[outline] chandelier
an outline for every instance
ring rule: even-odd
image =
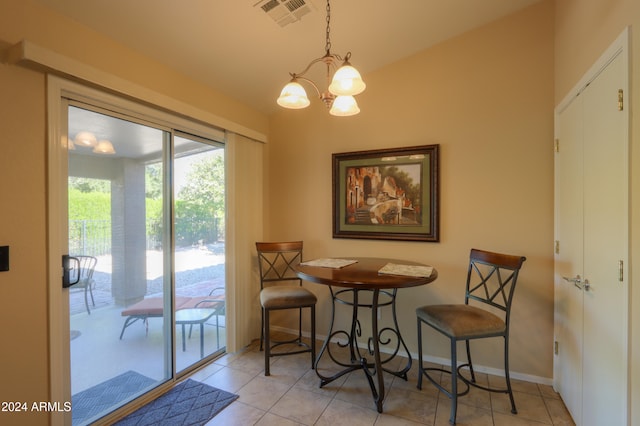
[[[289,73],[292,79],[282,90],[277,102],[283,108],[300,109],[309,106],[310,102],[304,88],[298,81],[303,81],[311,85],[315,90],[319,98],[325,103],[331,115],[338,116],[349,116],[358,114],[360,110],[354,96],[364,91],[366,87],[359,72],[349,63],[351,52],[347,53],[344,58],[339,55],[330,52],[331,45],[330,36],[330,2],[327,0],[326,13],[326,34],[325,55],[310,62],[308,66],[300,73]],[[323,63],[326,67],[327,88],[321,92],[315,82],[303,76],[317,63]],[[341,62],[343,64],[338,68],[337,64]],[[330,75],[337,68],[332,78]]]

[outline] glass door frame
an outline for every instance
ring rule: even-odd
[[[62,256],[68,249],[67,230],[64,224],[63,209],[66,205],[67,167],[67,131],[65,122],[67,103],[66,98],[102,108],[113,106],[125,112],[132,112],[134,117],[149,116],[154,124],[167,120],[168,124],[176,120],[180,122],[180,133],[187,132],[199,135],[224,144],[225,133],[215,128],[184,120],[176,116],[123,99],[119,97],[53,76],[48,76],[47,116],[48,120],[48,199],[47,203],[49,244],[48,257],[49,330],[50,372],[50,393],[52,401],[70,402],[71,398],[69,334],[69,309],[68,290],[63,292],[60,267]],[[175,381],[192,370],[184,370],[177,374],[175,361],[176,341],[175,317],[172,311],[171,321],[166,321],[164,325],[170,329],[172,355],[168,358],[171,362],[171,378],[151,392],[156,394],[172,386]],[[50,422],[54,425],[71,424],[71,412],[58,412],[51,414]],[[172,191],[167,191],[164,202],[170,213],[168,220],[173,227],[173,205],[174,199]],[[169,262],[166,268],[171,277],[171,294],[170,305],[173,306],[173,263]],[[164,152],[163,164],[171,160],[173,153],[171,148]],[[174,244],[170,239],[169,251],[164,255],[173,258]],[[166,179],[171,179],[171,173],[165,173]],[[173,187],[165,182],[164,188]],[[164,231],[173,234],[173,230]]]

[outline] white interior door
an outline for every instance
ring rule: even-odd
[[[582,409],[583,293],[570,280],[583,276],[583,162],[582,149],[583,129],[582,124],[583,106],[583,97],[578,97],[558,116],[557,133],[559,147],[555,160],[556,235],[555,280],[556,288],[555,295],[556,313],[555,322],[556,332],[557,352],[554,375],[557,390],[560,392],[568,409],[576,422],[580,425]]]
[[[618,91],[625,80],[627,64],[619,54],[590,85],[584,93],[584,188],[584,277],[585,281],[584,304],[583,401],[583,425],[619,424],[624,426],[627,416],[627,306],[628,296],[625,268],[628,256],[628,159],[626,113],[618,108]]]
[[[627,279],[628,241],[628,115],[624,103],[628,77],[626,56],[618,51],[607,64],[566,108],[557,114],[557,132],[559,148],[556,158],[556,236],[558,247],[555,260],[556,290],[556,338],[558,349],[554,368],[556,386],[577,425],[626,424],[628,415],[627,398],[627,376],[628,288]]]

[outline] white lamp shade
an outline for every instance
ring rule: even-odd
[[[360,110],[354,97],[352,96],[337,96],[333,103],[329,113],[335,116],[350,116],[358,114]]]
[[[333,77],[332,82],[329,87],[330,92],[338,96],[344,95],[347,96],[353,96],[365,91],[366,85],[362,79],[360,73],[355,68],[350,65],[344,65],[336,71]]]
[[[81,131],[75,136],[74,143],[76,145],[84,147],[94,147],[97,145],[97,141],[96,137],[93,133],[85,131]]]
[[[307,96],[305,89],[299,83],[292,81],[285,86],[281,92],[280,96],[277,100],[278,104],[283,107],[293,109],[301,109],[309,106],[310,102]]]
[[[110,141],[106,140],[100,140],[97,144],[93,150],[93,152],[103,154],[115,154],[115,150],[112,143]]]

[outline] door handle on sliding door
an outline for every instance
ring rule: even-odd
[[[67,288],[73,285],[78,283],[80,279],[80,262],[78,258],[67,255],[62,255],[62,266],[63,270],[62,283],[63,288]]]

